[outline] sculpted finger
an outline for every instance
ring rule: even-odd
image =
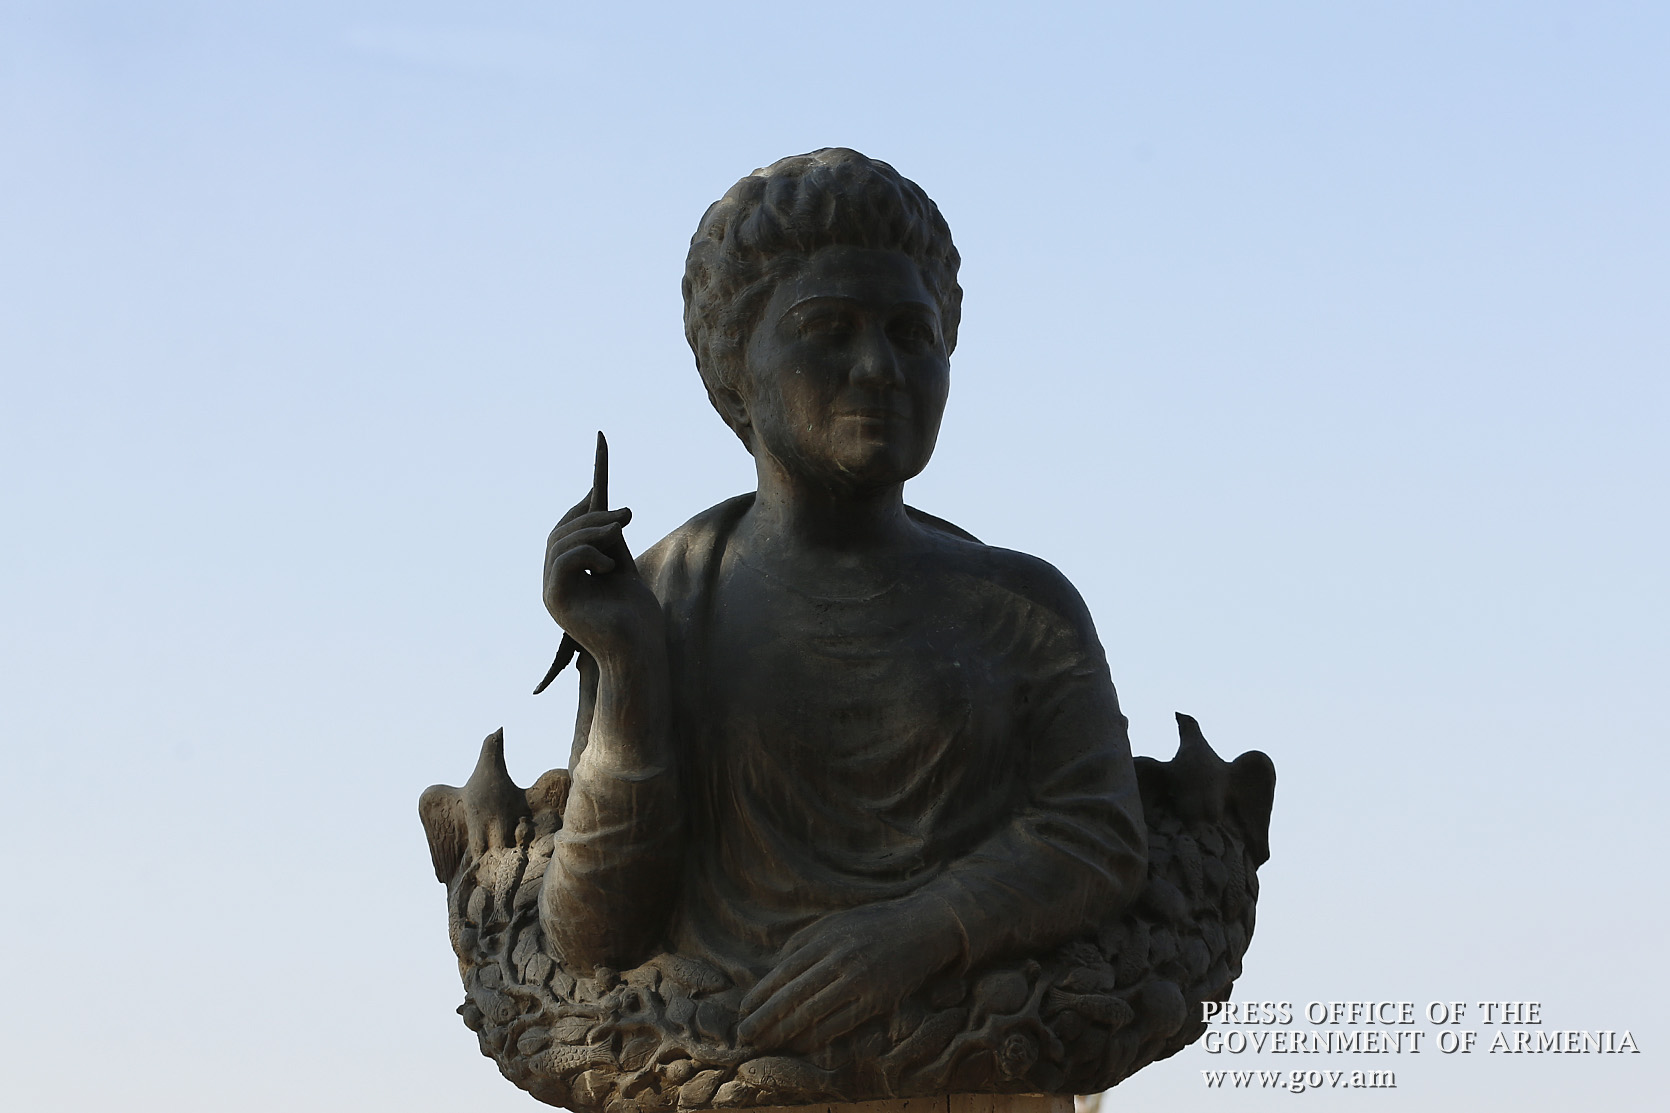
[[[548,536],[548,547],[555,544],[576,531],[612,523],[624,526],[631,520],[631,512],[623,508],[615,511],[585,511],[576,517],[566,517],[554,527]]]
[[[590,546],[578,546],[562,553],[552,563],[552,571],[558,582],[569,580],[583,572],[589,572],[600,575],[613,571],[616,566],[615,561],[597,549]]]
[[[608,495],[608,444],[601,429],[597,434],[594,458],[594,472],[592,489],[588,497],[590,509],[598,511],[607,509]]]
[[[776,966],[750,990],[741,1003],[740,1011],[746,1017],[766,1003],[817,961],[822,955],[813,948],[802,947],[797,949],[790,947]]]
[[[877,1012],[872,1003],[860,998],[838,1006],[797,1034],[791,1034],[786,1046],[803,1053],[810,1053],[851,1031]]]
[[[593,493],[589,489],[587,494],[564,514],[559,520],[558,526],[565,524],[586,513],[591,512]]]
[[[621,534],[622,524],[617,521],[575,530],[561,539],[560,548],[564,552],[571,548],[588,546],[613,557],[614,550],[624,546],[624,542]]]
[[[827,971],[816,968],[799,981],[777,996],[785,999],[786,1008],[776,1010],[773,1022],[763,1026],[755,1033],[754,1046],[764,1049],[777,1048],[805,1040],[809,1031],[821,1019],[851,1004],[856,991],[848,979],[827,980]],[[775,999],[766,1006],[768,1010],[776,1003]],[[814,978],[819,974],[825,974],[824,978]]]
[[[609,512],[616,517],[616,531],[613,541],[609,544],[601,547],[622,567],[632,572],[636,572],[635,563],[621,530],[631,521],[632,513],[628,507]]]
[[[738,1027],[739,1038],[743,1038],[744,1026],[760,1047],[778,1046],[802,1025],[789,1027],[789,1018],[840,981],[838,964],[834,958],[813,952],[814,961],[783,983],[751,1012],[746,1012]],[[792,968],[785,964],[778,969],[787,971]]]

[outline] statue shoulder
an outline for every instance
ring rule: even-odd
[[[723,551],[726,541],[755,498],[753,492],[730,498],[695,515],[637,557],[636,562],[640,574],[664,603],[688,583],[700,580],[710,561]]]
[[[910,508],[913,519],[936,532],[951,567],[959,574],[986,583],[1000,592],[1052,617],[1078,637],[1092,644],[1099,644],[1092,617],[1078,590],[1062,572],[1046,560],[1030,554],[982,543],[965,531],[943,520]]]

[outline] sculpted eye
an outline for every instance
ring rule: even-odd
[[[797,326],[798,333],[805,338],[814,339],[836,339],[851,333],[853,326],[849,314],[834,310],[825,310],[802,315]]]
[[[895,344],[914,352],[926,351],[937,343],[937,334],[931,322],[922,317],[910,316],[893,322],[889,329],[889,333]]]

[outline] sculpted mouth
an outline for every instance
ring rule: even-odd
[[[866,405],[848,408],[843,412],[842,416],[860,420],[883,421],[902,419],[907,417],[904,407],[896,405]]]

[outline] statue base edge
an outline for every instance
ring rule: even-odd
[[[1066,1095],[1027,1094],[961,1093],[934,1097],[886,1099],[858,1102],[831,1102],[802,1105],[753,1107],[746,1113],[1074,1113],[1073,1097]]]

